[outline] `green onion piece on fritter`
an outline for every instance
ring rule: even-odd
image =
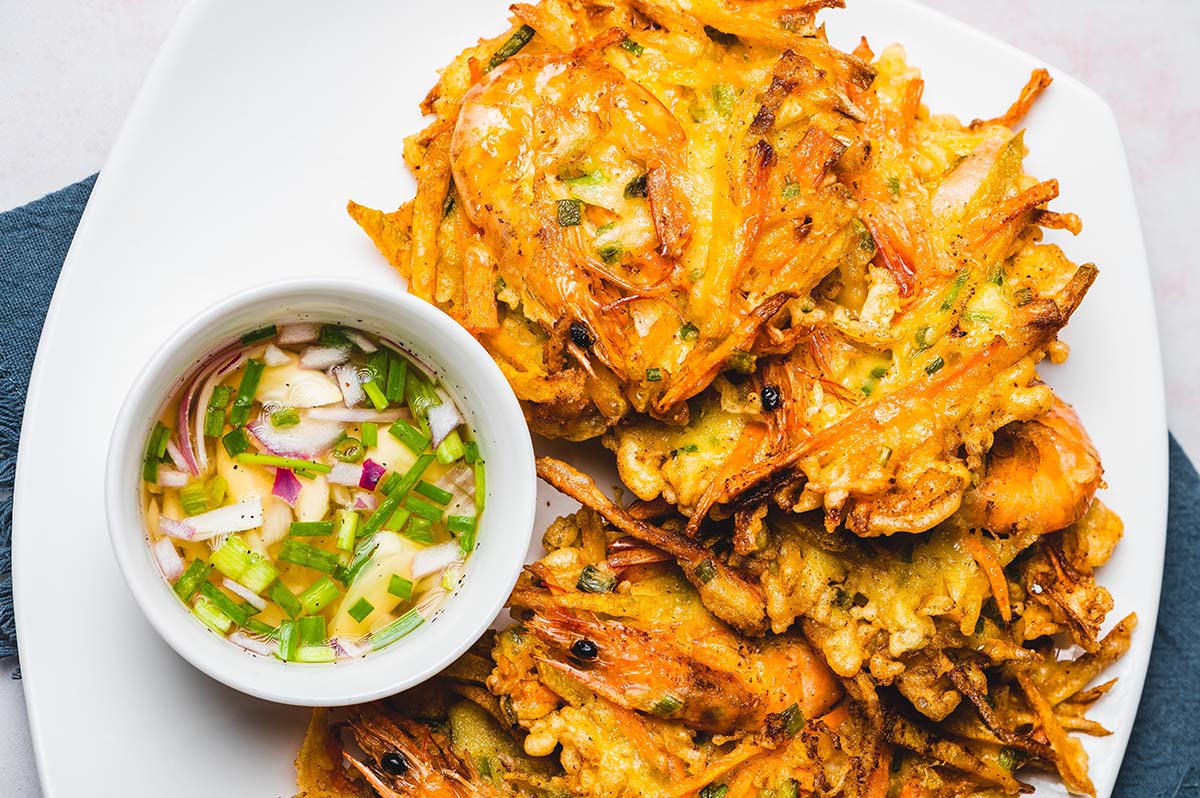
[[[556,200],[556,216],[558,225],[562,227],[578,226],[581,222],[582,218],[582,201],[575,199]]]
[[[609,593],[616,587],[616,577],[601,570],[592,564],[584,566],[577,581],[576,588],[582,592],[595,593]]]
[[[500,46],[487,62],[486,72],[492,70],[517,53],[528,44],[535,34],[535,30],[527,25],[522,25]]]

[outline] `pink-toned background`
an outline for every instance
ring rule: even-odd
[[[1133,173],[1157,299],[1171,428],[1194,459],[1200,458],[1200,361],[1193,352],[1200,342],[1200,269],[1194,241],[1200,229],[1200,95],[1193,78],[1194,47],[1200,39],[1200,4],[1189,0],[1145,0],[1135,5],[1097,0],[1005,0],[924,0],[928,4],[1026,50],[1090,85],[1109,101],[1121,125]],[[113,0],[97,4],[65,0],[0,0],[0,210],[17,206],[99,170],[156,51],[183,4],[183,0]],[[7,679],[12,667],[0,670],[0,794],[32,797],[39,795],[19,682]],[[1120,364],[1113,363],[1111,379],[1120,380]],[[1121,268],[1121,264],[1100,264],[1101,268]]]

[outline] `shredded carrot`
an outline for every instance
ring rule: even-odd
[[[498,312],[494,288],[495,282],[495,266],[482,242],[482,232],[472,226],[470,231],[459,240],[465,262],[463,268],[463,286],[465,310],[462,322],[472,332],[493,331],[499,328]]]
[[[1009,591],[1003,568],[992,549],[987,546],[972,532],[968,532],[964,537],[964,545],[983,571],[988,580],[1000,613],[1006,623],[1012,620]]]
[[[892,753],[890,749],[883,748],[878,755],[875,767],[868,778],[867,787],[865,798],[885,798],[889,785],[889,775]]]
[[[815,126],[808,129],[800,143],[791,162],[794,166],[794,175],[796,182],[813,190],[817,189],[824,180],[829,170],[845,150],[846,147],[821,128]]]
[[[694,777],[685,781],[676,781],[670,798],[682,798],[696,793],[700,790],[762,751],[763,749],[754,744],[743,741],[732,751],[714,762]]]
[[[711,349],[706,350],[698,347],[688,354],[665,393],[655,401],[655,407],[660,413],[672,409],[680,402],[690,398],[705,388],[714,376],[718,373],[735,349],[751,349],[761,327],[775,315],[794,294],[786,292],[771,296],[737,322],[733,330]]]
[[[898,139],[911,143],[913,131],[913,125],[919,113],[924,87],[924,81],[916,77],[905,86],[900,110],[900,127]]]
[[[848,702],[843,702],[829,711],[818,719],[827,727],[836,732],[849,718]]]
[[[880,219],[864,214],[862,218],[871,234],[877,250],[876,263],[894,276],[901,298],[909,298],[913,293],[916,275],[916,269],[912,262],[912,255],[906,252],[902,238],[894,231],[882,224]]]
[[[859,43],[851,53],[864,61],[870,62],[874,58],[874,54],[865,36],[861,36]]]
[[[976,119],[969,125],[970,129],[974,130],[991,125],[1001,125],[1011,128],[1021,121],[1044,90],[1049,87],[1053,79],[1047,70],[1040,68],[1033,71],[1030,78],[1021,91],[1018,98],[1002,116],[987,120]]]
[[[1087,771],[1087,755],[1079,741],[1067,734],[1054,712],[1053,708],[1029,675],[1018,672],[1017,679],[1028,700],[1029,704],[1041,723],[1041,730],[1052,748],[1056,756],[1055,765],[1065,785],[1072,794],[1095,795],[1095,790]]]
[[[987,243],[990,239],[1024,214],[1032,212],[1035,208],[1056,198],[1059,194],[1059,183],[1055,178],[1034,185],[1015,196],[997,205],[985,216],[971,223],[972,232],[968,237],[972,242],[972,246],[978,246]]]
[[[418,180],[418,190],[413,205],[412,228],[412,242],[410,252],[410,293],[432,303],[437,283],[436,273],[439,256],[437,233],[444,214],[443,207],[451,179],[450,144],[454,128],[449,122],[440,121],[434,124]]]
[[[766,433],[766,425],[756,423],[745,426],[733,450],[721,468],[718,474],[707,487],[699,500],[686,528],[687,533],[694,537],[699,527],[711,508],[722,496],[726,483],[730,476],[752,465],[752,459]]]

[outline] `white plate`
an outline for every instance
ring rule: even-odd
[[[100,177],[75,239],[48,317],[31,384],[20,450],[15,509],[15,588],[24,682],[42,786],[50,798],[119,794],[131,797],[291,796],[294,786],[291,762],[304,728],[305,713],[250,700],[213,682],[173,654],[146,623],[121,581],[105,532],[102,485],[105,449],[120,399],[150,353],[180,322],[233,289],[277,277],[342,273],[392,282],[394,274],[343,211],[347,198],[390,209],[412,193],[401,157],[401,138],[421,125],[417,107],[440,67],[478,36],[503,31],[505,0],[426,3],[366,0],[354,3],[212,0],[190,5],[171,34]],[[1087,742],[1099,794],[1110,793],[1136,710],[1153,636],[1165,535],[1166,437],[1159,358],[1148,273],[1127,169],[1114,118],[1099,96],[1055,70],[1056,81],[1028,119],[1031,172],[1062,181],[1062,197],[1054,207],[1082,214],[1086,232],[1065,246],[1074,259],[1097,261],[1102,275],[1064,336],[1075,348],[1068,364],[1045,374],[1080,411],[1106,460],[1109,503],[1125,518],[1128,538],[1101,575],[1116,599],[1114,618],[1135,610],[1142,620],[1129,654],[1111,672],[1122,679],[1094,714],[1114,735]],[[825,13],[834,42],[849,48],[863,32],[877,45],[901,40],[924,73],[930,107],[970,118],[1001,113],[1039,61],[966,27],[908,2],[855,0],[848,11]],[[539,524],[569,505],[543,489]]]

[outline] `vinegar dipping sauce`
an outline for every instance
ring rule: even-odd
[[[292,324],[256,329],[204,359],[168,401],[148,437],[142,469],[142,501],[147,539],[161,572],[179,598],[209,629],[248,651],[290,662],[321,663],[362,656],[396,642],[431,618],[459,583],[473,550],[486,492],[484,464],[460,409],[430,368],[405,350],[365,331],[338,325]]]

